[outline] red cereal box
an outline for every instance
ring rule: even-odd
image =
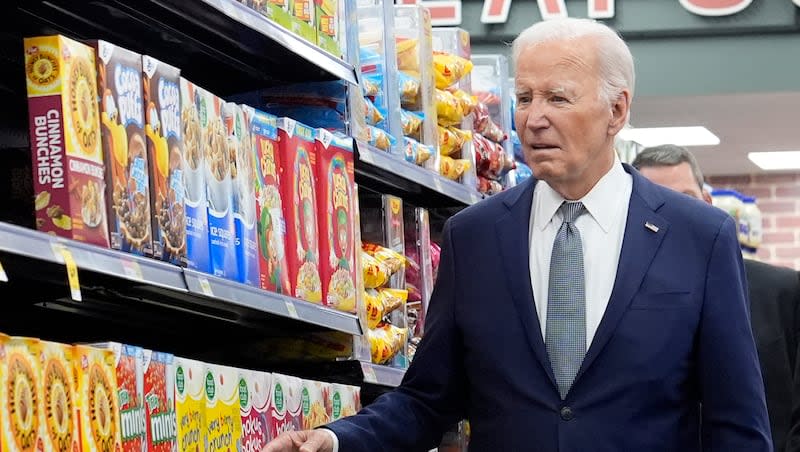
[[[269,410],[270,415],[268,421],[270,434],[270,438],[274,438],[283,433],[289,431],[297,431],[302,430],[302,395],[301,395],[303,383],[300,378],[280,374],[272,373],[272,403]]]
[[[153,452],[174,452],[176,448],[177,422],[175,413],[174,380],[174,357],[169,354],[144,349],[144,397],[147,426],[147,450]]]
[[[352,138],[337,136],[324,129],[318,129],[316,147],[318,160],[316,180],[317,184],[318,222],[320,253],[320,271],[322,292],[324,304],[343,311],[352,312],[356,311],[354,222],[353,201],[354,177],[354,164]]]
[[[24,39],[30,133],[37,229],[51,234],[109,247],[106,209],[104,176],[105,170],[101,146],[95,55],[93,48],[59,35]]]
[[[143,348],[112,342],[95,344],[96,347],[112,350],[116,359],[116,373],[120,414],[120,423],[123,452],[139,452],[146,451],[146,435],[147,431],[144,404],[144,352]]]
[[[323,303],[319,271],[319,252],[316,213],[317,208],[315,179],[316,169],[315,130],[290,118],[280,118],[278,122],[280,158],[282,163],[280,177],[284,216],[287,228],[286,250],[292,291],[292,296],[316,303]]]

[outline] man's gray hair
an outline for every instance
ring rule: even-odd
[[[632,166],[637,169],[652,167],[669,167],[678,165],[682,163],[687,163],[690,167],[701,191],[704,187],[704,177],[695,157],[687,148],[680,146],[669,144],[662,145],[646,148],[639,153],[633,161]]]
[[[613,104],[624,89],[629,89],[631,99],[633,99],[635,76],[633,58],[629,48],[619,35],[609,27],[601,23],[590,19],[574,18],[565,18],[542,21],[535,24],[522,31],[513,43],[512,52],[513,63],[515,68],[520,55],[525,48],[546,42],[590,37],[596,39],[601,83],[600,91],[602,96],[609,104]]]

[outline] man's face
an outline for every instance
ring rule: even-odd
[[[546,42],[525,48],[519,55],[516,68],[516,88],[517,104],[515,119],[526,159],[536,178],[555,184],[592,179],[595,183],[609,168],[613,161],[613,138],[624,125],[627,117],[630,94],[627,90],[611,104],[600,94],[600,84],[596,45],[588,38]]]
[[[690,165],[686,161],[677,165],[669,166],[643,167],[639,170],[642,175],[651,181],[657,184],[688,195],[700,200],[706,200],[704,192],[700,187],[695,178]]]

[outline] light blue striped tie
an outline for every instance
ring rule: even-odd
[[[581,202],[565,202],[559,208],[563,221],[554,241],[550,265],[548,300],[545,343],[560,394],[563,401],[571,387],[583,361],[586,351],[586,320],[584,263],[580,233],[573,223],[586,210]]]

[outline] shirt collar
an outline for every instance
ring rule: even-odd
[[[627,175],[618,157],[615,152],[615,161],[611,168],[580,201],[584,204],[587,211],[594,219],[605,233],[609,232],[621,201],[617,192],[624,183],[624,179]],[[565,199],[553,189],[545,181],[538,181],[536,188],[539,196],[534,196],[535,201],[534,210],[536,214],[534,218],[535,226],[542,230],[551,222]]]

